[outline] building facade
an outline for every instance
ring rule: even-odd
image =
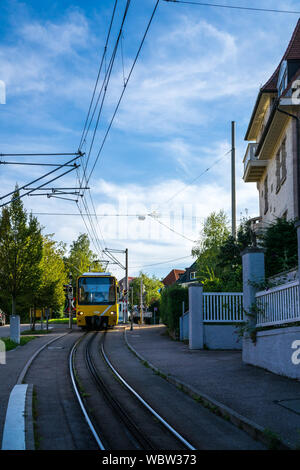
[[[300,106],[300,20],[299,20],[283,57],[272,76],[259,91],[244,140],[249,141],[244,158],[244,173],[243,178],[245,182],[256,182],[259,196],[259,216],[253,220],[253,228],[257,230],[265,228],[279,217],[283,217],[289,220],[299,218],[299,165],[300,143],[299,128]]]

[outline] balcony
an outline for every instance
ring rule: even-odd
[[[244,164],[244,174],[243,178],[245,182],[258,182],[261,178],[263,174],[268,162],[265,160],[260,160],[255,154],[258,143],[249,143],[247,148],[243,162]]]

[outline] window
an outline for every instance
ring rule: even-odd
[[[278,96],[281,96],[287,86],[288,76],[288,67],[287,62],[288,61],[284,60],[281,65],[278,77],[277,85],[278,91]]]
[[[265,215],[268,210],[268,178],[266,175],[264,182],[264,213]]]
[[[109,277],[83,277],[78,279],[78,304],[83,305],[96,305],[103,304],[110,305],[114,304],[116,300],[115,291],[115,286],[114,279]]]
[[[190,280],[192,280],[196,279],[196,272],[190,272]]]
[[[286,166],[286,139],[285,137],[276,155],[276,192],[280,191],[281,186],[284,182],[286,178],[287,171]]]

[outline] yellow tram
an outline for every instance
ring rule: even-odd
[[[83,328],[92,329],[101,329],[117,325],[119,316],[118,305],[119,289],[117,279],[109,273],[90,272],[82,274],[77,280],[76,293],[76,313],[77,325]]]

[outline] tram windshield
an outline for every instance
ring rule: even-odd
[[[115,286],[114,278],[110,277],[84,277],[78,279],[78,304],[83,305],[94,305],[105,304],[110,305],[116,303]]]

